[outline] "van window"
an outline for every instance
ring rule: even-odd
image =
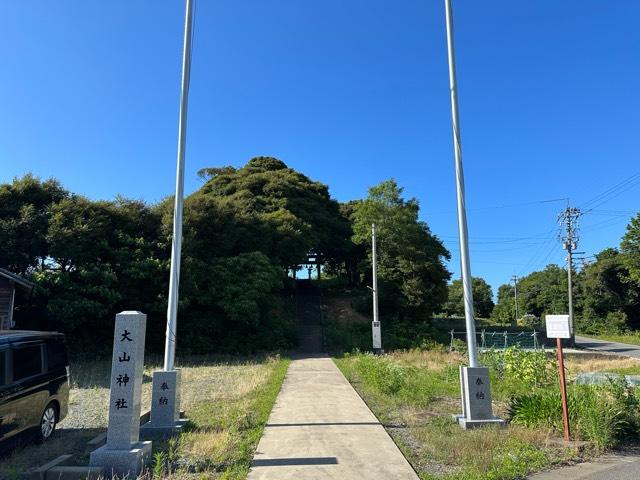
[[[13,349],[13,380],[16,381],[38,374],[42,372],[42,353],[40,344],[35,346],[19,347]]]
[[[2,386],[6,385],[6,351],[0,351],[0,386]]]
[[[46,343],[47,359],[47,365],[49,371],[60,369],[64,369],[68,365],[66,349],[64,343],[59,341],[50,341]]]

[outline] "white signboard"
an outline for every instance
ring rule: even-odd
[[[545,315],[546,326],[546,330],[547,338],[571,338],[571,333],[569,321],[569,315]]]

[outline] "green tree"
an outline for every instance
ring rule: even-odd
[[[568,312],[568,300],[567,271],[555,264],[550,264],[540,271],[533,272],[518,281],[518,313],[521,319],[524,315],[529,314],[541,319],[547,314],[560,314]],[[506,284],[498,288],[498,300],[492,317],[498,321],[506,323],[507,319],[513,319],[515,308],[513,286]]]
[[[490,285],[483,279],[475,276],[472,281],[473,302],[475,315],[481,318],[488,318],[491,314],[494,308],[493,293]],[[463,285],[461,279],[455,279],[448,287],[448,296],[447,301],[442,310],[448,315],[464,316],[464,304]]]
[[[309,252],[321,254],[328,259],[343,256],[348,248],[350,230],[348,221],[340,215],[338,203],[330,197],[328,187],[288,167],[283,161],[270,157],[257,157],[250,160],[244,167],[237,169],[229,167],[203,169],[204,178],[210,178],[201,189],[188,199],[189,207],[194,209],[193,215],[202,215],[203,211],[214,210],[221,212],[224,221],[233,223],[237,228],[223,244],[235,253],[243,251],[261,251],[275,263],[284,267],[289,267],[303,262]]]
[[[48,244],[46,238],[50,215],[50,207],[68,196],[68,192],[55,180],[51,179],[43,181],[29,174],[21,178],[14,179],[12,183],[0,185],[0,246],[0,265],[16,273],[26,274],[32,268],[41,267],[49,255]]]
[[[286,270],[306,260],[308,253],[320,254],[325,262],[344,263],[349,251],[351,230],[348,220],[340,213],[338,203],[331,199],[327,187],[289,168],[280,160],[269,157],[255,157],[242,168],[227,167],[203,169],[199,174],[207,180],[203,187],[186,199],[184,214],[183,270],[181,284],[181,318],[188,319],[180,323],[192,351],[214,348],[231,352],[291,346],[294,327],[280,297]],[[172,214],[170,201],[163,204],[163,236],[170,241]]]
[[[514,289],[511,284],[503,284],[498,289],[497,298],[497,302],[494,307],[491,314],[491,318],[497,322],[504,325],[512,324],[515,320],[515,302]],[[519,309],[522,308],[519,297]]]
[[[389,180],[370,188],[368,198],[354,205],[352,216],[353,240],[356,244],[366,246],[368,256],[359,269],[370,279],[371,251],[371,224],[376,223],[378,243],[378,268],[381,310],[400,318],[425,319],[430,318],[433,313],[440,310],[447,297],[447,282],[450,276],[443,263],[443,259],[451,258],[449,253],[439,239],[433,235],[425,222],[419,220],[419,205],[417,200],[413,198],[408,200],[402,198],[403,189],[393,180]]]
[[[112,202],[95,201],[79,196],[69,196],[49,208],[50,219],[46,238],[49,254],[45,267],[32,273],[37,285],[33,300],[53,327],[72,334],[78,338],[89,333],[94,338],[107,337],[111,334],[113,315],[118,311],[136,309],[148,313],[150,324],[162,324],[164,301],[161,293],[167,278],[167,245],[159,242],[160,214],[142,202],[119,198]],[[149,328],[151,337],[156,329]]]
[[[630,275],[624,256],[615,249],[609,248],[596,255],[596,261],[584,268],[578,277],[578,307],[580,314],[577,320],[578,327],[585,332],[597,333],[604,331],[616,331],[637,325],[639,319],[638,311],[640,295],[638,286],[631,280]],[[611,319],[624,319],[624,322],[616,321],[609,325]]]
[[[181,304],[182,320],[179,325],[179,337],[183,339],[183,349],[199,353],[214,351],[231,353],[278,349],[290,347],[293,341],[294,326],[289,315],[285,314],[279,294],[282,284],[282,271],[260,252],[250,252],[231,257],[212,257],[207,259],[187,257],[184,263],[184,279],[180,281],[183,294]]]
[[[630,279],[640,286],[640,213],[638,213],[630,222],[627,226],[626,232],[622,240],[620,248],[624,257],[624,262],[629,272]]]

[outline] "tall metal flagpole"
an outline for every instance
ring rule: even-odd
[[[184,32],[180,106],[176,181],[173,226],[173,234],[168,302],[166,337],[164,363],[164,371],[170,371],[174,369],[176,336],[179,280],[181,255],[183,208],[184,196],[184,175],[186,140],[187,114],[191,61],[191,56],[193,5],[193,0],[186,0],[186,6]]]
[[[453,24],[451,0],[445,0],[450,88],[454,150],[455,160],[459,238],[466,325],[469,362],[471,367],[478,367],[472,288],[472,281],[469,256],[467,223],[465,202],[464,181],[459,115],[458,109],[457,88],[453,31]]]

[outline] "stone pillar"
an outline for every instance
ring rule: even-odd
[[[462,411],[462,415],[458,415],[454,416],[455,420],[465,429],[472,428],[488,424],[493,424],[504,425],[504,420],[494,416],[492,412],[492,404],[490,388],[489,369],[485,367],[474,367],[460,366],[460,372]]]
[[[143,377],[145,336],[146,330],[146,315],[136,311],[126,311],[116,315],[111,376],[109,410],[109,419],[106,445],[90,453],[90,466],[103,466],[108,474],[127,475],[134,478],[141,472],[150,459],[151,453],[151,442],[139,442],[141,403],[141,393]]]
[[[156,371],[153,373],[152,394],[152,400],[150,417],[150,421],[142,426],[141,435],[145,438],[160,438],[174,435],[180,432],[186,424],[188,420],[180,418],[180,389],[181,371],[178,369],[170,371]]]

